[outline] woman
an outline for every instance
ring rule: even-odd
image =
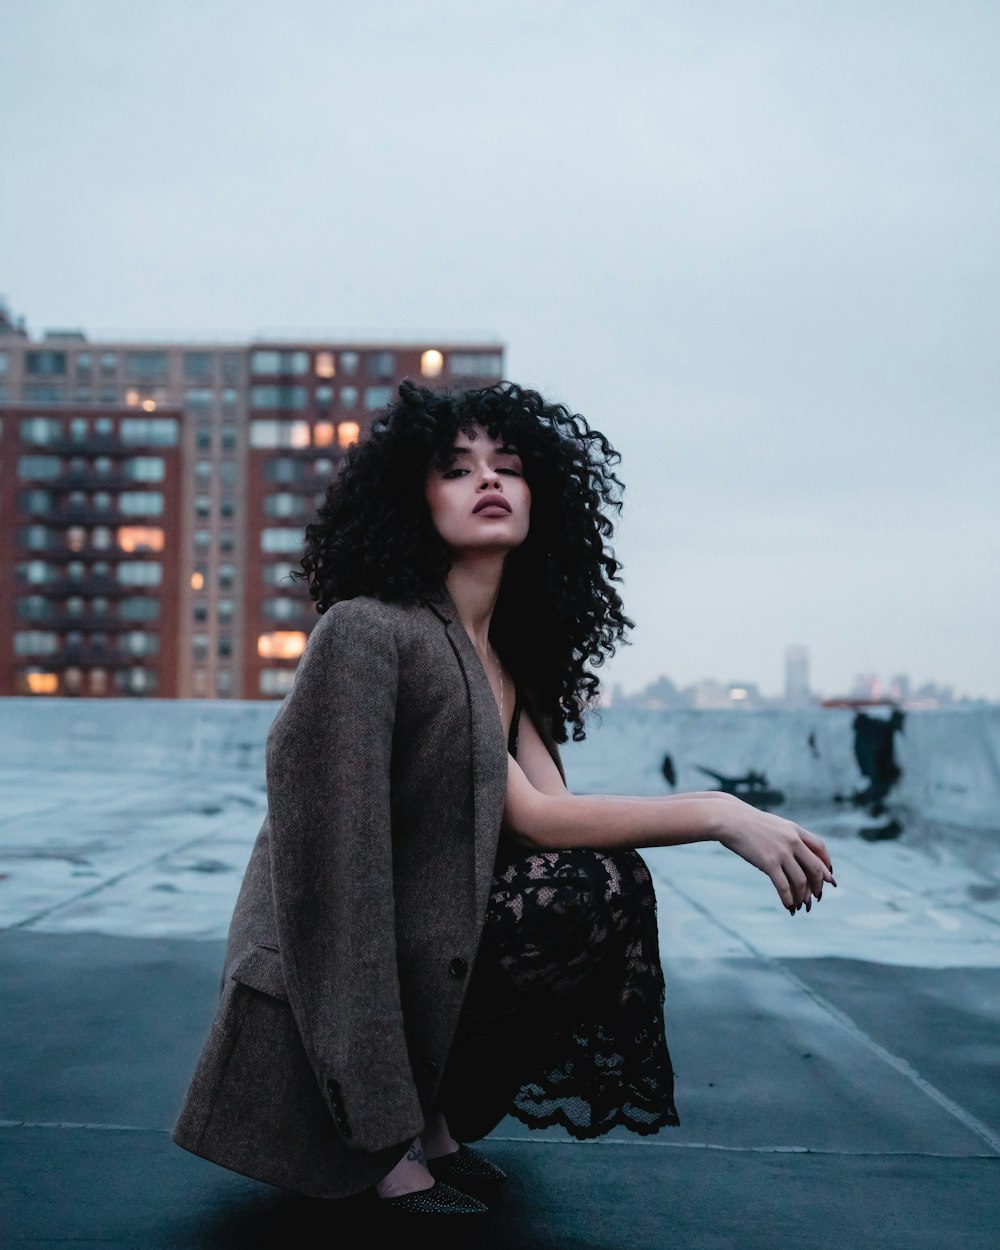
[[[403,382],[398,398],[348,456],[307,534],[302,569],[320,616],[267,737],[267,809],[232,917],[218,1009],[172,1135],[179,1145],[235,1171],[317,1198],[364,1194],[385,1209],[418,1213],[481,1213],[481,1195],[504,1174],[468,1142],[483,1138],[508,1113],[533,1126],[558,1124],[580,1139],[620,1126],[645,1134],[678,1122],[664,1028],[654,891],[639,848],[716,839],[768,875],[786,909],[809,908],[833,875],[824,843],[795,824],[716,791],[649,797],[571,795],[557,743],[584,738],[584,719],[600,688],[595,673],[633,623],[622,612],[608,512],[621,507],[614,449],[578,415],[510,382],[448,396]]]

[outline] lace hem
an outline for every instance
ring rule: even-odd
[[[530,1129],[542,1129],[557,1126],[562,1128],[577,1140],[592,1140],[607,1133],[615,1128],[621,1127],[642,1136],[650,1136],[659,1132],[665,1127],[678,1127],[681,1122],[676,1109],[672,1107],[661,1112],[650,1122],[641,1122],[629,1117],[624,1111],[612,1119],[599,1125],[583,1127],[571,1120],[561,1107],[544,1115],[536,1112],[529,1112],[516,1101],[510,1108],[509,1114]]]

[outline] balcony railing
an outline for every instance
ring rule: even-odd
[[[116,632],[143,628],[144,622],[124,620],[108,614],[86,614],[76,615],[64,612],[57,612],[49,615],[18,615],[18,624],[19,628],[64,631],[76,630],[83,632]]]
[[[99,595],[104,597],[118,599],[142,590],[148,593],[158,591],[158,587],[138,588],[120,583],[115,579],[98,575],[85,575],[78,578],[59,578],[44,582],[19,585],[18,590],[26,594],[36,594],[57,597],[86,596]]]
[[[105,649],[88,647],[76,647],[64,645],[54,652],[22,655],[17,656],[19,660],[42,663],[49,669],[62,669],[70,667],[87,667],[118,668],[137,663],[141,663],[157,657],[141,657],[121,655]]]
[[[130,551],[116,546],[100,547],[89,544],[81,546],[73,546],[60,537],[42,546],[35,545],[28,549],[22,549],[24,554],[39,557],[45,556],[62,560],[78,559],[87,560],[155,559],[163,556],[163,552],[147,550],[136,550]]]
[[[116,434],[101,434],[91,433],[83,438],[64,437],[39,441],[28,441],[22,440],[21,449],[23,453],[73,455],[95,455],[122,456],[134,454],[136,445],[123,443],[121,437]],[[144,447],[150,445],[145,442],[140,445]]]

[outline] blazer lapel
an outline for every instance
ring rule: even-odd
[[[428,600],[428,605],[445,624],[448,637],[464,675],[469,705],[473,787],[476,915],[480,918],[485,915],[506,793],[507,771],[507,753],[502,724],[494,695],[482,663],[462,622],[450,594],[442,587],[438,598]]]

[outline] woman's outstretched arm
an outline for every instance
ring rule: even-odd
[[[809,911],[813,897],[820,898],[825,882],[834,883],[831,860],[822,840],[785,818],[759,810],[735,796],[713,791],[704,791],[656,796],[575,795],[566,790],[543,791],[535,786],[513,757],[508,756],[508,778],[504,817],[505,828],[513,838],[531,850],[546,850],[585,847],[610,850],[628,848],[638,849],[716,840],[765,873],[771,880],[784,906],[792,912],[804,904]]]

